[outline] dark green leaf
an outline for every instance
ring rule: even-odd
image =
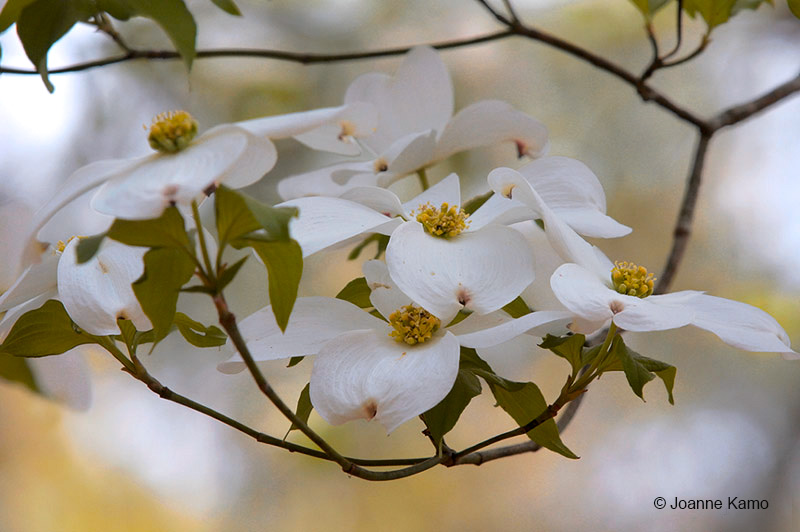
[[[8,28],[17,21],[23,9],[28,5],[37,0],[8,0],[0,12],[0,33],[4,32]]]
[[[521,383],[518,389],[512,390],[499,386],[495,386],[490,383],[490,388],[498,404],[502,408],[521,426],[532,421],[545,412],[548,406],[544,397],[538,387],[533,382]],[[572,459],[578,458],[561,440],[555,421],[551,418],[536,427],[527,433],[528,437],[541,446]]]
[[[657,11],[665,5],[672,0],[631,0],[632,2],[643,15],[649,20],[652,16]]]
[[[517,298],[503,307],[501,309],[514,318],[518,318],[525,315],[531,313],[531,310],[519,295]]]
[[[98,337],[86,333],[73,323],[60,301],[54,300],[48,300],[39,308],[23,314],[16,322],[8,334],[4,342],[0,346],[0,353],[21,357],[37,357],[61,354],[77,346],[90,343],[98,343]]]
[[[733,8],[737,0],[684,0],[683,5],[684,11],[693,18],[699,13],[706,23],[707,27],[711,30],[717,26],[728,21],[733,12]]]
[[[481,385],[476,376],[470,370],[460,369],[453,387],[447,395],[440,403],[423,414],[423,419],[437,448],[446,434],[455,426],[461,415],[472,399],[481,393]]]
[[[200,348],[220,346],[226,344],[227,336],[217,326],[206,326],[201,323],[191,319],[186,315],[180,312],[176,312],[174,318],[174,322],[179,331],[188,342],[192,345]]]
[[[643,356],[628,348],[629,353],[643,366],[648,370],[652,372],[663,381],[668,394],[669,403],[674,405],[673,389],[677,370],[675,367],[666,363]]]
[[[102,242],[105,238],[107,234],[103,233],[95,236],[79,238],[76,251],[78,264],[82,264],[92,259],[97,253]]]
[[[282,331],[286,328],[293,307],[296,299],[303,268],[302,250],[295,240],[284,241],[266,242],[249,239],[240,239],[231,243],[234,247],[239,248],[247,246],[253,248],[267,267],[270,303],[277,322]]]
[[[297,215],[297,209],[285,207],[272,207],[250,197],[220,185],[215,194],[215,210],[217,222],[217,229],[221,247],[239,238],[259,230],[264,229],[267,233],[266,241],[288,241],[290,237],[288,225],[291,218]]]
[[[143,310],[153,325],[153,347],[169,334],[175,315],[178,296],[182,287],[190,280],[195,269],[194,263],[182,250],[174,248],[156,248],[148,251],[144,256],[145,269],[143,276],[131,285]]]
[[[310,398],[310,384],[306,384],[299,397],[295,413],[303,421],[307,423],[313,408]],[[300,428],[293,423],[286,435],[293,430],[299,429]]]
[[[271,240],[284,241],[290,240],[289,223],[290,219],[297,216],[298,212],[296,208],[284,207],[274,207],[259,201],[249,196],[242,194],[245,203],[254,217],[262,228],[266,231],[268,236]]]
[[[133,246],[156,248],[176,248],[193,249],[193,245],[185,229],[185,221],[176,207],[168,207],[159,218],[144,220],[115,220],[107,233],[108,237],[128,245]]]
[[[585,343],[585,336],[580,334],[562,337],[553,336],[548,334],[539,347],[549,350],[558,356],[567,360],[570,364],[573,370],[573,374],[577,374],[580,368],[587,363],[582,357],[583,353],[583,347]]]
[[[47,54],[52,45],[70,30],[74,24],[82,20],[86,20],[98,10],[87,0],[36,0],[22,9],[16,22],[18,35],[28,57],[39,72],[49,92],[53,92],[54,88],[48,79]]]
[[[616,336],[611,345],[610,354],[620,359],[623,370],[630,386],[636,395],[643,399],[643,389],[644,385],[656,376],[649,371],[636,360],[630,353],[622,340],[621,336]]]
[[[347,301],[356,305],[361,308],[369,308],[373,306],[370,300],[371,291],[364,277],[360,277],[352,280],[336,295],[336,298]]]
[[[236,16],[241,16],[240,10],[232,0],[213,0],[211,1],[221,9],[230,14]]]
[[[490,191],[472,198],[466,202],[462,205],[462,209],[468,214],[472,214],[486,202],[494,193],[493,191]]]
[[[218,290],[221,291],[233,280],[240,269],[244,264],[249,257],[250,256],[246,256],[231,265],[226,267],[219,276],[217,282]]]
[[[789,9],[795,16],[796,17],[800,19],[800,0],[787,0]]]
[[[289,368],[293,367],[300,363],[305,357],[303,356],[293,356],[295,357],[291,357],[289,362],[286,367]]]
[[[191,68],[193,60],[196,54],[195,45],[197,28],[193,17],[182,0],[124,0],[129,7],[128,13],[139,15],[153,20],[165,31],[186,64],[187,69]]]
[[[377,259],[385,252],[387,245],[388,247],[389,236],[375,233],[367,237],[351,251],[348,256],[348,260],[353,260],[357,259],[366,246],[373,242],[377,242],[377,248],[376,253],[373,258]]]
[[[17,382],[35,392],[40,393],[33,374],[25,358],[5,355],[0,355],[0,378],[13,382]]]

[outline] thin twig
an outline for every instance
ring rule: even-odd
[[[123,50],[130,53],[132,50],[127,44],[116,30],[106,14],[104,13],[100,13],[94,17],[94,22],[98,29],[99,30],[105,33]]]
[[[710,121],[711,128],[715,131],[725,127],[732,126],[757,114],[777,103],[783,99],[800,91],[800,72],[796,77],[784,83],[765,94],[753,100],[730,108],[720,113]]]
[[[673,233],[673,244],[666,263],[659,278],[654,293],[660,294],[668,291],[673,281],[679,265],[683,258],[691,231],[694,212],[699,192],[706,154],[710,139],[713,133],[701,132],[695,151],[691,170],[684,194],[678,218]]]
[[[517,19],[512,20],[508,18],[503,15],[489,4],[487,0],[476,0],[479,4],[483,6],[490,14],[502,24],[509,26],[513,26]]]
[[[706,33],[698,46],[693,52],[682,58],[667,62],[662,59],[660,69],[670,68],[687,63],[702,53],[706,48],[710,42],[709,33]]]
[[[521,19],[513,6],[511,0],[503,0],[503,3],[509,15],[512,22],[520,23]]]
[[[682,22],[683,0],[678,0],[677,5],[676,35],[676,42],[672,50],[662,57],[661,59],[664,60],[668,59],[677,53],[681,46],[682,38]]]

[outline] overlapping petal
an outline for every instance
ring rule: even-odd
[[[78,239],[74,239],[66,246],[58,264],[58,289],[59,297],[71,319],[81,328],[94,335],[108,335],[121,333],[117,324],[118,317],[131,320],[138,330],[144,331],[152,328],[152,324],[142,310],[131,286],[133,282],[140,278],[144,271],[143,257],[147,249],[130,247],[111,240],[105,240],[97,254],[85,264],[78,264],[76,251]]]
[[[384,262],[377,260],[371,260],[364,263],[362,269],[367,283],[370,290],[370,300],[374,307],[387,319],[395,311],[404,306],[412,303],[411,298],[402,292],[393,281]]]
[[[494,318],[495,323],[491,325],[484,320],[485,316],[473,314],[454,326],[447,328],[451,333],[455,334],[460,345],[473,348],[485,348],[495,346],[525,333],[535,336],[542,336],[559,332],[566,332],[566,328],[573,318],[573,313],[565,311],[540,311],[530,313],[515,319],[498,314]]]
[[[382,331],[363,330],[345,333],[326,343],[319,352],[312,371],[310,393],[312,403],[321,416],[330,423],[336,425],[355,419],[375,419],[391,432],[399,425],[438,404],[450,391],[457,376],[460,347],[455,337],[448,332],[412,347],[395,341]]]
[[[498,309],[516,298],[533,279],[532,253],[522,235],[510,228],[497,225],[489,225],[478,231],[463,233],[451,239],[434,237],[426,233],[421,224],[415,221],[404,223],[393,232],[385,255],[390,274],[398,287],[418,304],[447,323],[462,307],[481,313],[487,313]]]
[[[484,100],[472,104],[459,111],[447,124],[441,132],[435,156],[435,160],[442,160],[455,153],[484,146],[488,146],[511,141],[516,145],[519,156],[525,155],[534,158],[544,155],[549,147],[548,132],[546,126],[532,117],[516,109],[506,102],[495,100]]]

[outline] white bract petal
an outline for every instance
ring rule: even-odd
[[[320,197],[307,197],[287,201],[276,206],[279,207],[297,207],[299,212],[298,217],[291,219],[289,227],[292,236],[301,246],[305,257],[331,246],[368,231],[373,231],[390,221],[390,217],[358,203],[338,198]]]
[[[106,239],[97,254],[85,264],[77,264],[77,244],[79,239],[75,238],[66,246],[58,264],[58,289],[59,297],[71,319],[81,328],[93,335],[108,335],[121,333],[117,324],[118,317],[131,320],[138,330],[144,331],[152,328],[152,324],[142,310],[131,286],[144,272],[143,256],[148,249],[131,247]]]
[[[510,228],[494,225],[487,226],[478,231],[463,233],[451,238],[440,238],[428,234],[420,223],[412,221],[403,224],[392,233],[386,252],[386,261],[392,278],[400,289],[417,303],[446,323],[463,307],[481,313],[487,313],[498,309],[516,298],[533,279],[532,253],[522,235]]]
[[[357,329],[387,329],[386,323],[348,302],[338,299],[322,297],[297,298],[285,332],[282,332],[276,322],[271,306],[265,307],[244,319],[239,323],[240,330],[255,360],[263,361],[316,354],[326,342],[345,332]],[[236,353],[231,359],[218,365],[218,369],[224,373],[238,373],[246,367],[240,355]]]
[[[421,344],[411,346],[393,341],[385,331],[366,330],[345,333],[326,343],[317,356],[311,375],[310,396],[313,406],[324,419],[335,426],[356,419],[375,419],[391,432],[402,423],[428,410],[440,402],[451,389],[457,375],[460,349],[458,342],[452,334],[446,332]]]
[[[580,234],[591,237],[609,238],[623,236],[631,232],[630,228],[621,224],[606,215],[606,199],[602,186],[594,173],[582,162],[565,157],[547,157],[529,162],[518,171],[533,187],[545,203],[549,207],[565,222]]]
[[[694,310],[694,317],[691,324],[715,334],[726,343],[735,347],[749,351],[782,353],[786,359],[798,359],[800,355],[791,349],[790,339],[785,331],[774,318],[762,310],[747,304],[735,301],[703,294],[692,300],[691,304]]]
[[[388,319],[391,314],[402,307],[412,303],[411,298],[402,292],[396,285],[389,275],[388,268],[384,262],[377,260],[371,260],[365,262],[362,268],[367,284],[371,291],[370,300],[374,307],[379,311],[381,315]]]
[[[496,318],[497,323],[492,326],[486,323],[477,323],[482,317],[474,314],[468,317],[458,324],[447,329],[457,336],[460,345],[473,348],[486,348],[496,346],[525,333],[541,337],[547,334],[561,334],[566,332],[567,326],[573,319],[573,313],[565,311],[540,311],[527,314],[518,318]]]
[[[436,144],[436,130],[428,130],[418,133],[413,133],[400,138],[395,142],[372,163],[377,179],[377,184],[384,187],[389,186],[400,178],[417,171],[431,163]]]
[[[60,255],[53,250],[48,250],[42,256],[41,262],[35,263],[28,267],[10,288],[0,296],[0,312],[5,312],[41,294],[55,289],[57,285],[57,271]]]
[[[290,176],[279,181],[277,187],[278,194],[284,200],[310,196],[327,196],[338,197],[351,188],[366,186],[376,186],[378,182],[378,176],[374,173],[372,160],[362,162],[348,162],[332,165],[324,168]]]
[[[515,142],[519,156],[539,157],[545,154],[549,146],[547,129],[542,123],[530,116],[515,109],[506,102],[494,100],[484,100],[472,104],[459,111],[448,123],[440,135],[435,158],[441,160],[455,153],[479,147],[493,145],[505,142]]]
[[[164,209],[175,204],[187,205],[202,195],[205,190],[230,178],[239,186],[255,182],[271,169],[276,159],[274,148],[270,148],[271,144],[235,126],[226,125],[214,128],[198,138],[186,148],[176,153],[157,153],[136,167],[120,173],[104,184],[93,199],[92,206],[100,212],[124,219],[146,219],[160,216]]]
[[[9,289],[23,269],[21,263],[22,256],[26,245],[26,233],[33,216],[33,209],[24,203],[8,198],[0,190],[0,251],[0,294]]]
[[[359,203],[387,216],[405,216],[406,212],[397,195],[387,189],[379,187],[354,187],[341,194],[340,198]]]
[[[446,203],[451,206],[458,206],[461,204],[460,181],[457,174],[452,173],[411,200],[403,204],[403,208],[408,219],[413,218],[412,211],[418,211],[420,206],[424,206],[428,203],[437,208]]]
[[[395,140],[408,134],[429,130],[441,131],[453,113],[453,89],[448,71],[435,50],[424,45],[413,49],[407,54],[393,77],[377,73],[366,74],[359,77],[348,87],[345,97],[346,103],[361,102],[373,103],[378,109],[378,125],[374,134],[363,140],[376,153],[384,152]]]

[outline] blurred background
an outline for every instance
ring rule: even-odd
[[[571,461],[547,451],[499,460],[476,467],[438,468],[405,480],[376,484],[344,476],[336,466],[262,445],[210,419],[159,398],[121,371],[110,355],[87,348],[80,352],[90,366],[93,401],[88,411],[78,412],[32,394],[18,385],[0,382],[0,531],[24,531],[469,530],[754,530],[798,530],[800,517],[800,365],[773,355],[747,353],[727,346],[707,332],[686,328],[662,333],[629,334],[626,341],[640,353],[677,365],[676,404],[671,407],[659,382],[645,387],[646,404],[632,394],[622,374],[610,374],[592,386],[576,417],[561,437],[582,459]],[[340,104],[349,81],[365,71],[394,72],[400,58],[311,66],[255,59],[199,59],[188,77],[180,61],[128,63],[75,74],[51,76],[57,91],[50,96],[37,76],[0,76],[0,199],[38,205],[74,170],[95,160],[135,156],[148,152],[142,125],[164,110],[188,109],[205,129],[219,123]],[[595,171],[606,189],[610,215],[635,229],[628,238],[598,243],[611,258],[637,261],[658,272],[665,260],[695,141],[695,130],[655,106],[642,103],[632,88],[572,57],[531,41],[513,39],[441,53],[453,77],[457,109],[482,98],[503,99],[543,121],[551,130],[552,154],[576,157]],[[691,242],[673,289],[696,289],[759,306],[777,318],[800,347],[800,99],[794,98],[712,139]],[[200,0],[187,2],[199,22],[198,47],[253,47],[315,52],[354,51],[437,41],[479,34],[498,27],[477,3],[452,0],[393,2],[363,0],[237,1],[245,17],[231,17]],[[800,66],[800,23],[781,5],[744,12],[717,30],[707,51],[688,65],[656,73],[652,84],[703,117],[747,100],[796,75]],[[228,377],[215,371],[226,351],[189,349],[181,339],[171,337],[143,362],[164,385],[280,437],[289,424],[270,408],[245,373]],[[626,1],[515,1],[527,21],[639,72],[651,57],[639,13]],[[426,456],[431,452],[420,421],[412,420],[387,437],[379,425],[361,422],[333,428],[312,413],[310,424],[346,454],[365,457]],[[490,354],[497,371],[519,380],[534,380],[552,401],[569,369],[564,361],[524,341]],[[467,183],[466,196],[486,191],[485,176],[495,166],[516,164],[512,145],[458,155],[429,172],[433,182],[456,170]],[[458,449],[515,426],[485,392],[468,407],[447,443]],[[360,264],[345,261],[346,250],[313,257],[307,262],[301,294],[333,295],[360,271]],[[52,68],[119,52],[107,36],[79,26],[50,51]],[[279,166],[247,192],[276,202],[275,184],[281,177],[332,161],[288,139],[279,143]],[[229,295],[237,315],[244,316],[266,304],[266,275],[251,260]],[[768,510],[656,510],[653,499],[749,498],[769,500]],[[290,370],[281,361],[265,366],[267,375],[288,402],[294,404],[311,371],[308,359]],[[170,48],[167,38],[153,23],[140,19],[116,26],[134,48]],[[0,37],[3,66],[29,67],[12,28]],[[216,321],[208,298],[187,294],[179,305],[207,324]],[[668,50],[674,39],[674,4],[655,17],[656,30]],[[702,22],[684,20],[686,50],[692,49],[704,30]],[[294,432],[291,441],[307,442]]]

